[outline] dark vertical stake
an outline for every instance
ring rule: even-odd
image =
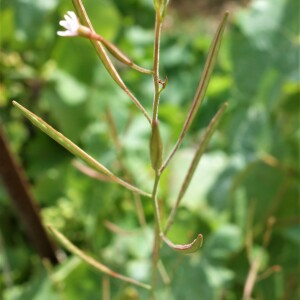
[[[18,215],[22,222],[31,241],[41,258],[45,258],[50,260],[53,265],[59,262],[56,256],[54,247],[49,238],[44,227],[43,227],[35,201],[30,191],[30,188],[26,179],[26,176],[21,166],[10,149],[7,141],[4,135],[4,132],[0,122],[0,175],[2,178],[3,183],[7,190],[16,209]]]

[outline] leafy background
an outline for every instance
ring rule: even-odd
[[[188,256],[181,256],[166,248],[162,248],[162,255],[172,280],[170,289],[160,288],[161,299],[241,299],[250,264],[249,257],[262,257],[258,279],[253,292],[253,299],[299,299],[299,248],[300,238],[299,215],[299,62],[299,2],[292,0],[254,0],[246,6],[232,5],[231,22],[227,29],[218,62],[204,103],[184,143],[161,181],[160,194],[165,216],[174,201],[188,165],[203,130],[222,102],[229,101],[229,107],[203,158],[182,204],[169,238],[179,243],[189,242],[198,232],[204,233],[205,241],[201,252]],[[117,88],[100,63],[88,41],[78,38],[57,38],[58,22],[66,11],[72,9],[70,1],[3,0],[1,4],[0,101],[0,117],[12,148],[24,166],[45,223],[50,223],[69,237],[74,243],[120,272],[144,281],[149,280],[151,227],[153,211],[146,198],[143,202],[148,228],[145,232],[139,228],[135,207],[130,193],[117,186],[86,177],[73,167],[71,155],[27,122],[11,105],[11,100],[15,99],[51,124],[106,166],[122,175],[117,154],[106,121],[105,110],[108,106],[115,119],[124,153],[124,162],[139,187],[149,191],[153,180],[148,153],[149,129],[146,122],[133,106],[127,96]],[[0,223],[1,227],[0,292],[5,299],[101,299],[103,276],[90,268],[70,254],[61,265],[50,270],[43,265],[27,238],[4,187],[0,184]],[[161,100],[160,115],[166,154],[170,151],[178,135],[195,91],[213,33],[220,18],[220,11],[213,10],[213,16],[192,7],[194,3],[173,0],[164,27],[161,45],[161,76],[168,76],[169,82]],[[86,8],[97,32],[115,43],[138,63],[151,68],[153,40],[153,6],[151,0],[110,1],[106,0],[93,1],[86,1]],[[152,79],[117,64],[123,79],[150,112],[152,98]],[[112,299],[147,299],[146,292],[116,280],[110,280]],[[125,236],[111,232],[105,225],[108,220],[133,233]],[[263,242],[270,216],[276,218],[269,244],[263,248]],[[209,5],[215,9],[221,3],[216,1]]]

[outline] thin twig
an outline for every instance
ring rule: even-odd
[[[247,276],[246,282],[244,288],[243,296],[243,300],[249,300],[251,299],[251,295],[253,288],[254,287],[257,275],[261,262],[261,260],[262,258],[260,254],[254,261],[251,265],[249,272]]]
[[[263,258],[263,253],[261,250],[255,258],[253,258],[253,253],[249,253],[250,263],[250,269],[248,273],[244,288],[243,295],[243,300],[249,300],[251,299],[251,295],[255,285],[256,280],[257,281],[259,269]],[[262,248],[264,251],[267,247],[270,241],[271,236],[273,227],[276,221],[274,217],[270,217],[267,222],[267,226],[263,239]]]
[[[126,230],[111,222],[105,219],[103,223],[106,228],[110,230],[110,231],[122,236],[129,236],[137,234],[137,232],[132,230]]]
[[[157,266],[157,267],[159,271],[163,281],[166,285],[170,285],[171,281],[171,280],[168,273],[165,268],[165,266],[163,264],[161,260],[159,260]]]
[[[110,280],[109,276],[105,275],[104,275],[102,279],[102,299],[105,300],[109,300],[111,299],[110,294]]]
[[[72,163],[72,165],[82,173],[89,177],[96,179],[100,181],[107,182],[113,182],[113,180],[111,178],[104,174],[98,172],[93,169],[82,163],[78,160],[73,160]]]

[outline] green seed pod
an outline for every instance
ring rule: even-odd
[[[159,121],[155,120],[152,123],[152,129],[150,141],[150,159],[151,161],[152,167],[156,172],[161,167],[162,163],[163,149],[163,145],[159,129],[158,122]]]

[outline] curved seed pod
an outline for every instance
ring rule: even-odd
[[[160,134],[158,122],[159,121],[155,120],[152,123],[152,130],[150,140],[150,158],[152,167],[156,172],[161,167],[162,163],[163,149],[163,145],[162,140]]]
[[[187,244],[174,244],[168,239],[163,234],[162,238],[165,243],[171,248],[174,250],[183,254],[190,254],[195,252],[200,249],[203,243],[203,236],[202,234],[198,234],[197,238],[192,241],[191,243]]]

